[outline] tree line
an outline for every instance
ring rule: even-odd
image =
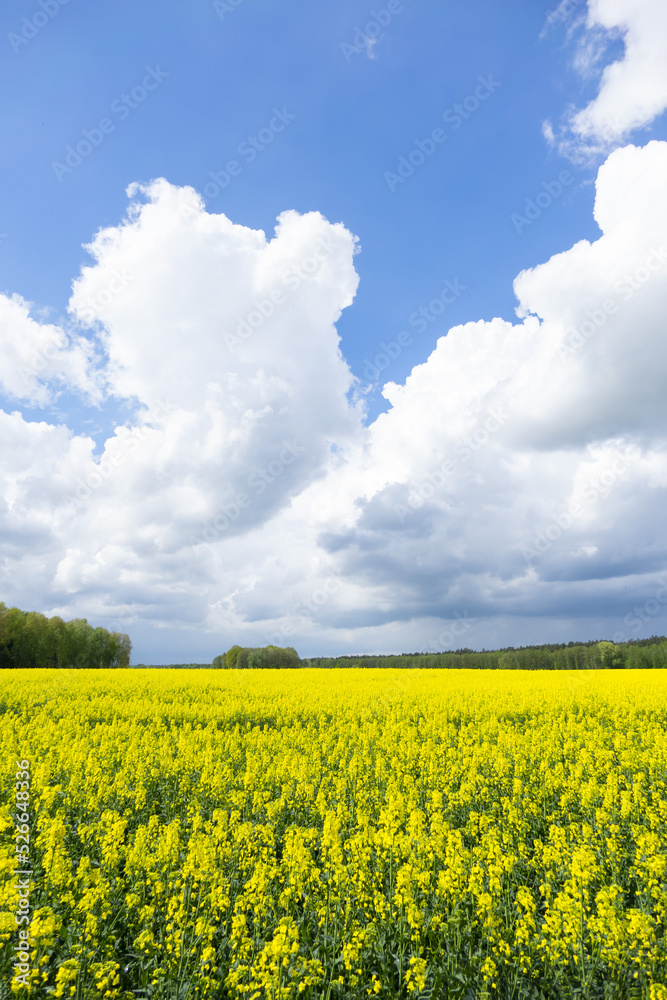
[[[233,646],[227,652],[215,657],[211,665],[215,669],[248,669],[314,667],[320,668],[479,669],[554,670],[621,669],[667,668],[667,636],[653,636],[646,639],[629,640],[618,644],[605,640],[548,644],[477,651],[467,648],[437,653],[421,652],[380,655],[367,654],[301,659],[294,648],[270,646],[260,648]]]
[[[454,651],[434,653],[421,652],[393,655],[349,655],[337,657],[312,657],[301,665],[322,668],[423,668],[559,670],[667,668],[667,636],[654,636],[649,639],[630,640],[617,644],[605,640],[563,644],[550,644],[477,651],[465,648]]]
[[[85,618],[65,621],[59,616],[48,617],[37,612],[26,612],[0,602],[0,668],[109,668],[129,666],[132,645],[129,635],[91,626]]]

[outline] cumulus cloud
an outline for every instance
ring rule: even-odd
[[[59,326],[47,323],[31,315],[32,304],[27,302],[20,295],[8,296],[0,294],[0,389],[11,398],[42,406],[53,401],[59,389],[73,389],[81,391],[93,400],[101,399],[101,390],[93,370],[93,349],[91,343],[77,334],[70,336]]]
[[[665,501],[667,458],[665,447],[667,363],[664,346],[667,299],[667,144],[654,142],[643,149],[631,147],[614,152],[599,173],[594,214],[604,234],[594,243],[584,241],[516,278],[518,325],[500,319],[457,326],[439,340],[429,360],[415,368],[402,387],[391,382],[383,390],[392,407],[370,426],[364,446],[325,483],[312,486],[308,504],[321,511],[322,494],[334,492],[338,501],[321,523],[317,540],[332,561],[340,578],[369,588],[347,603],[353,619],[388,622],[426,617],[446,621],[463,612],[479,619],[526,613],[576,616],[603,608],[622,617],[628,577],[647,580],[665,564],[667,538],[658,513]],[[330,624],[338,620],[345,590],[323,612]]]
[[[206,212],[196,192],[157,181],[144,188],[132,186],[128,214],[120,225],[100,231],[87,248],[93,260],[74,282],[69,308],[73,328],[92,330],[103,363],[95,374],[107,393],[131,407],[134,415],[109,436],[98,456],[91,440],[66,433],[50,444],[53,468],[40,466],[18,479],[6,465],[5,495],[14,498],[10,528],[19,534],[35,529],[32,484],[38,483],[55,511],[44,570],[55,595],[75,602],[77,593],[93,604],[139,603],[144,610],[179,599],[183,619],[205,617],[209,592],[198,594],[196,611],[186,593],[216,586],[206,559],[206,548],[262,524],[326,469],[330,454],[358,436],[363,412],[347,398],[354,380],[340,351],[335,322],[354,296],[358,280],[353,263],[357,240],[340,224],[330,224],[318,213],[283,212],[272,238]],[[49,369],[27,385],[35,400],[44,404],[65,363],[59,355]],[[24,324],[35,344],[62,335],[25,317]],[[76,386],[74,361],[82,354],[78,339],[67,358],[71,386]],[[16,414],[14,432],[28,442],[34,428]],[[7,384],[20,387],[19,365],[8,358]],[[23,577],[19,566],[11,564],[16,583]],[[21,344],[21,331],[15,324],[15,343]]]
[[[585,75],[598,74],[608,40],[620,36],[624,43],[623,57],[605,66],[601,72],[598,93],[583,109],[570,112],[560,142],[561,152],[576,159],[588,158],[603,153],[628,138],[632,132],[649,124],[667,108],[667,6],[660,0],[589,0],[586,29],[577,50],[575,65]],[[545,123],[544,132],[548,140],[555,141],[554,131],[550,123]],[[570,1],[570,11],[575,7],[574,0]]]
[[[272,238],[206,212],[196,193],[161,181],[131,189],[128,216],[117,226],[100,231],[88,247],[92,261],[74,282],[70,308],[72,329],[88,329],[98,355],[70,339],[68,350],[81,353],[49,371],[56,384],[63,372],[84,391],[95,384],[132,409],[132,416],[109,436],[98,455],[91,438],[15,413],[1,415],[0,430],[8,446],[2,472],[3,565],[16,603],[104,621],[146,637],[159,629],[183,635],[181,659],[194,644],[274,641],[301,649],[404,649],[512,642],[506,622],[521,621],[522,638],[540,640],[539,622],[559,619],[570,638],[578,620],[602,623],[607,633],[628,614],[628,593],[650,593],[667,555],[663,513],[667,486],[667,355],[664,344],[667,303],[667,143],[613,151],[598,173],[595,207],[600,239],[581,242],[516,277],[517,319],[467,323],[450,330],[403,384],[384,385],[390,408],[368,426],[354,398],[355,381],[341,353],[335,322],[356,293],[355,236],[317,213],[281,215]],[[41,374],[26,397],[39,403],[52,384]],[[35,320],[34,342],[51,329]]]
[[[158,543],[170,552],[198,534],[209,520],[215,522],[207,534],[248,530],[320,473],[332,447],[341,445],[357,432],[362,414],[346,400],[353,378],[340,352],[335,324],[343,308],[352,302],[358,279],[352,263],[356,241],[341,224],[331,225],[319,213],[281,215],[273,238],[230,222],[224,215],[209,215],[194,192],[159,181],[144,189],[132,188],[135,200],[123,225],[100,232],[88,249],[95,261],[75,283],[70,308],[76,318],[95,301],[114,274],[127,272],[133,277],[122,292],[97,306],[94,319],[101,324],[101,339],[108,359],[107,378],[113,394],[138,401],[140,426],[119,429],[107,443],[101,461],[125,468],[109,493],[131,478],[147,506],[157,505],[150,517],[163,524]],[[173,493],[172,502],[146,482],[148,466]],[[134,512],[132,519],[143,526],[146,512]]]

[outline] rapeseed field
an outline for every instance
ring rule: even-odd
[[[101,998],[288,1000],[295,998],[535,998],[663,999],[667,980],[667,675],[662,671],[510,672],[410,670],[127,671],[6,671],[0,674],[2,769],[0,935],[2,996]]]

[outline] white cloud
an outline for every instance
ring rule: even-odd
[[[406,635],[413,631],[410,620],[448,620],[458,613],[482,619],[523,614],[595,615],[601,607],[623,619],[627,594],[620,581],[630,574],[635,587],[662,567],[667,550],[667,538],[659,511],[665,501],[667,402],[667,354],[664,349],[664,317],[667,306],[667,144],[654,142],[644,149],[629,148],[615,152],[600,171],[595,212],[604,234],[593,244],[584,241],[516,279],[519,325],[498,319],[459,326],[440,339],[429,360],[415,368],[402,387],[390,382],[384,389],[392,408],[373,423],[361,445],[334,468],[327,480],[310,487],[280,519],[280,537],[296,533],[296,524],[310,528],[312,548],[304,547],[299,579],[304,579],[307,553],[319,543],[330,560],[326,569],[344,583],[315,617],[328,627],[405,622]],[[256,614],[268,612],[266,579],[278,580],[271,553],[258,573],[266,585],[234,599],[237,607]],[[543,552],[535,546],[540,535],[549,543]],[[640,170],[642,185],[627,183]],[[580,509],[574,516],[567,511],[578,500]]]
[[[562,153],[580,159],[600,154],[625,140],[634,131],[648,125],[667,108],[667,7],[662,0],[588,0],[588,14],[586,28],[575,57],[575,66],[585,75],[599,72],[608,39],[621,35],[625,44],[622,58],[607,65],[602,71],[597,96],[585,107],[570,114],[560,147]]]
[[[366,43],[366,52],[369,59],[373,60],[377,60],[378,56],[375,50],[377,44],[378,38],[374,37],[368,39]]]
[[[354,380],[340,352],[335,323],[356,292],[355,237],[317,214],[283,213],[273,239],[206,212],[194,192],[161,182],[132,190],[132,206],[123,224],[100,232],[89,247],[94,262],[75,281],[70,306],[73,323],[92,322],[106,361],[91,376],[84,347],[69,371],[71,385],[106,384],[108,391],[136,408],[134,417],[110,436],[97,457],[91,439],[20,415],[1,414],[0,431],[9,445],[2,468],[2,549],[15,603],[121,624],[147,644],[163,631],[173,659],[198,658],[214,643],[280,640],[301,649],[389,649],[513,642],[507,621],[519,621],[523,640],[539,639],[539,622],[559,621],[567,638],[598,621],[607,633],[630,612],[627,593],[650,589],[667,556],[664,510],[667,481],[667,355],[664,344],[667,303],[667,143],[614,151],[599,171],[594,215],[603,233],[595,242],[582,241],[515,279],[518,321],[470,322],[452,329],[403,384],[384,386],[390,409],[367,427],[349,395]],[[40,376],[27,398],[46,402],[49,385]],[[51,328],[36,323],[33,341]]]
[[[53,596],[90,607],[136,603],[160,620],[171,600],[178,605],[177,621],[200,620],[218,597],[203,543],[209,538],[218,543],[261,525],[325,470],[332,450],[358,438],[363,413],[346,398],[354,380],[341,354],[335,324],[343,308],[351,303],[359,281],[352,262],[357,242],[341,224],[332,225],[317,213],[281,215],[273,238],[231,223],[224,215],[208,215],[194,192],[158,181],[143,189],[134,186],[129,214],[121,225],[100,231],[88,248],[94,261],[74,283],[70,307],[73,323],[93,324],[107,363],[96,375],[116,398],[134,404],[135,416],[109,436],[100,455],[94,455],[92,440],[62,436],[51,444],[52,467],[41,465],[17,480],[7,465],[4,494],[14,499],[14,530],[35,531],[34,482],[57,511],[43,546],[61,555],[43,570]],[[42,381],[30,387],[38,402],[48,402],[48,385]],[[30,332],[35,341],[54,335],[51,328],[33,323]],[[33,428],[16,413],[16,433],[28,440]],[[9,359],[6,378],[14,386],[17,366]],[[20,591],[22,567],[12,564],[12,574]],[[65,461],[74,448],[78,461]]]
[[[93,358],[91,343],[79,336],[69,336],[61,327],[43,322],[31,316],[31,304],[18,295],[10,296],[0,295],[0,389],[12,398],[41,406],[53,401],[56,394],[55,387],[80,390],[96,401],[100,398],[100,390],[91,369]]]

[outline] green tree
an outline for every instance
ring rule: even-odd
[[[279,647],[271,644],[265,647],[241,647],[235,644],[225,653],[215,657],[211,665],[217,669],[282,669],[300,667],[301,661],[294,647]]]
[[[301,664],[301,660],[296,650],[292,647],[287,647],[267,646],[268,656],[270,665],[281,668],[298,668]]]
[[[132,644],[128,634],[115,632],[112,635],[115,641],[115,649],[113,661],[110,666],[117,667],[128,667],[130,663]]]
[[[597,645],[601,662],[602,668],[617,668],[622,666],[622,654],[620,648],[610,641],[600,641]]]
[[[67,641],[66,666],[74,668],[85,668],[93,665],[91,658],[91,633],[94,631],[85,619],[74,619],[66,623]]]
[[[0,601],[0,668],[116,667],[129,665],[131,642],[126,634],[110,632],[103,628],[92,628],[85,619],[77,619],[67,622],[58,616],[49,618],[38,612],[25,612],[17,608],[8,608]]]
[[[224,664],[227,669],[233,669],[237,667],[237,658],[242,649],[239,645],[233,645],[224,656]]]
[[[249,659],[251,654],[254,650],[252,648],[242,647],[238,651],[234,663],[234,669],[247,669],[249,665]]]
[[[57,615],[48,619],[47,628],[49,639],[49,657],[50,661],[47,666],[54,668],[62,668],[65,664],[66,638],[66,624],[62,618]]]
[[[506,670],[517,669],[518,665],[517,658],[515,654],[511,652],[504,652],[499,655],[497,664],[499,669]]]
[[[25,653],[25,644],[23,640],[23,636],[26,613],[15,607],[7,608],[3,605],[3,609],[0,625],[0,650],[3,666],[10,667],[20,667]]]
[[[250,669],[264,669],[269,665],[268,662],[267,650],[262,648],[255,648],[248,651],[248,658],[247,667]]]

